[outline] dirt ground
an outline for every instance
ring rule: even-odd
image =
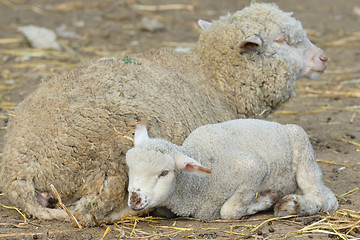
[[[118,239],[122,238],[145,239],[240,239],[248,238],[263,239],[360,239],[360,66],[360,0],[280,0],[276,2],[282,10],[294,12],[294,16],[302,22],[311,40],[328,54],[330,65],[325,75],[315,82],[303,78],[297,82],[297,95],[267,119],[273,121],[298,124],[306,130],[313,144],[325,183],[337,194],[340,202],[340,208],[337,212],[323,213],[313,217],[302,217],[283,219],[273,219],[271,211],[233,222],[212,222],[208,223],[187,219],[128,218],[116,225],[98,227],[87,229],[77,229],[70,223],[24,219],[4,195],[0,195],[0,238],[9,239]],[[63,71],[85,61],[102,57],[123,57],[130,53],[163,47],[191,47],[198,38],[199,28],[196,24],[198,19],[213,20],[224,14],[238,10],[249,4],[250,0],[169,0],[91,0],[60,1],[52,0],[0,0],[0,154],[3,147],[7,121],[12,109],[37,87],[42,80],[50,78],[52,74]],[[63,51],[32,49],[23,38],[16,28],[29,24],[55,29],[64,24],[67,31],[72,31],[75,38],[58,37]],[[145,16],[157,19],[165,24],[164,29],[154,32],[141,30],[140,20]],[[159,9],[154,9],[153,5],[160,5]]]

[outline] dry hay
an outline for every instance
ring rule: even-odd
[[[345,209],[337,210],[334,215],[325,217],[297,231],[293,231],[288,234],[295,234],[293,233],[306,235],[313,234],[311,235],[327,234],[330,238],[336,236],[340,239],[345,239],[343,240],[352,239],[359,239],[360,235],[360,213],[352,210]]]
[[[300,235],[313,237],[320,236],[336,237],[343,240],[359,239],[360,235],[360,211],[356,211],[347,209],[341,209],[331,214],[322,213],[314,216],[304,217],[298,217],[294,215],[276,218],[254,218],[238,220],[218,220],[205,222],[198,219],[186,218],[167,219],[158,217],[148,216],[125,216],[118,222],[113,225],[98,224],[106,229],[105,230],[101,239],[104,239],[111,232],[116,234],[118,239],[145,239],[174,238],[178,236],[187,239],[199,238],[212,239],[231,239],[239,237],[243,238],[270,239],[285,239]],[[0,206],[9,209],[16,210],[22,217],[24,221],[18,224],[10,223],[1,223],[0,226],[4,226],[25,229],[27,231],[16,233],[0,234],[0,238],[4,237],[12,237],[31,236],[36,235],[40,236],[46,234],[47,236],[84,231],[87,229],[70,229],[59,231],[29,232],[28,225],[33,223],[27,219],[26,215],[22,213],[20,209],[0,204]],[[265,232],[265,226],[273,226],[276,224],[279,229],[286,225],[290,225],[294,226],[299,230],[291,231],[285,234],[273,234],[269,235],[262,232],[262,228]],[[360,186],[344,194],[336,196],[342,201],[348,202],[347,197],[360,193]],[[195,228],[197,222],[201,222],[207,225],[200,228]],[[222,237],[218,238],[221,233]],[[186,227],[182,226],[186,223]]]
[[[174,238],[178,236],[189,239],[196,238],[208,238],[225,239],[223,238],[218,238],[219,233],[223,234],[226,239],[231,239],[235,237],[265,239],[285,239],[291,236],[300,234],[305,236],[309,235],[316,236],[321,235],[334,236],[340,239],[355,239],[360,237],[360,211],[356,211],[347,209],[341,209],[329,215],[324,213],[308,217],[298,217],[294,215],[276,218],[272,218],[233,220],[218,220],[205,222],[198,219],[188,218],[167,219],[149,216],[144,217],[134,216],[128,216],[124,217],[117,223],[112,226],[103,226],[107,228],[104,233],[103,238],[111,231],[119,232],[118,239],[122,238],[131,239],[145,239]],[[291,231],[284,235],[275,237],[262,233],[261,229],[265,226],[274,224],[273,223],[288,225],[293,225],[300,229],[295,231]],[[336,196],[341,200],[347,202],[346,198],[360,192],[360,186],[346,193]],[[202,222],[207,224],[199,230],[194,227],[194,222]],[[182,226],[186,223],[186,227]]]
[[[300,235],[306,236],[321,236],[338,237],[338,239],[358,239],[360,236],[360,212],[346,209],[342,209],[329,216],[323,214],[310,217],[304,217],[288,216],[279,218],[259,219],[253,219],[229,221],[217,221],[207,222],[212,227],[202,227],[201,229],[192,227],[178,227],[177,224],[186,221],[187,225],[192,225],[191,221],[198,223],[199,219],[183,218],[167,220],[163,218],[149,216],[145,217],[131,216],[123,217],[119,222],[112,225],[102,225],[105,229],[101,240],[110,232],[117,233],[117,239],[145,239],[174,238],[178,236],[189,239],[198,238],[207,238],[226,239],[217,237],[219,233],[228,239],[232,239],[235,237],[265,239],[285,239]],[[289,232],[285,234],[270,236],[261,232],[262,227],[274,224],[276,222],[279,229],[282,226],[278,224],[291,225],[295,225],[299,230]],[[5,237],[14,237],[38,235],[43,235],[45,232],[31,232],[27,231],[19,233],[4,234],[0,234],[0,238]],[[69,229],[62,231],[47,231],[47,234],[52,235],[75,232],[86,231],[86,229]],[[11,223],[1,223],[0,227],[5,225],[20,228],[27,229],[23,224],[19,225]],[[164,221],[173,223],[169,225],[163,225]],[[219,226],[215,223],[226,223],[226,226],[223,225]],[[264,220],[259,224],[257,223],[261,220]]]

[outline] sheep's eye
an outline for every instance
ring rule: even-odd
[[[159,176],[159,178],[162,177],[166,176],[167,174],[168,176],[169,171],[168,170],[164,170],[164,172],[163,170]]]

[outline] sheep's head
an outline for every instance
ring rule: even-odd
[[[181,171],[192,172],[198,174],[206,174],[211,173],[211,170],[203,167],[193,159],[176,151],[177,146],[170,143],[164,140],[159,139],[149,138],[144,124],[139,124],[135,130],[134,143],[135,147],[129,150],[126,155],[126,162],[129,168],[129,184],[128,188],[129,194],[128,205],[134,210],[143,210],[161,205],[169,196],[173,191],[176,181],[176,175]]]
[[[252,3],[249,7],[230,15],[221,17],[218,21],[211,23],[201,20],[198,22],[203,31],[200,37],[198,49],[205,48],[207,49],[201,53],[207,55],[206,51],[210,51],[208,58],[219,60],[215,53],[211,53],[211,51],[219,51],[218,56],[223,56],[235,60],[237,55],[249,54],[258,55],[267,58],[276,58],[284,63],[289,65],[290,70],[295,74],[295,78],[307,77],[311,79],[316,79],[322,75],[326,69],[328,64],[326,55],[322,50],[311,43],[302,27],[301,23],[292,17],[292,13],[286,13],[280,10],[275,4],[257,3]]]

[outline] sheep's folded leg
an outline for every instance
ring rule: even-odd
[[[46,207],[47,203],[42,202],[48,199],[44,199],[43,195],[47,195],[47,193],[38,193],[35,189],[33,182],[28,180],[21,179],[17,179],[12,182],[9,186],[6,193],[13,203],[21,208],[28,214],[36,218],[48,220],[51,220],[55,219],[65,221],[71,221],[65,210],[61,209],[55,209]]]
[[[126,205],[127,196],[124,190],[127,183],[123,178],[123,176],[119,175],[111,176],[109,172],[108,174],[92,175],[87,177],[87,182],[92,183],[87,185],[85,195],[75,203],[72,209],[76,218],[77,218],[82,225],[88,226],[92,226],[104,223],[113,222],[128,214],[131,214],[135,211],[130,211],[130,208]]]
[[[104,223],[106,224],[115,222],[119,220],[123,217],[127,215],[138,215],[143,212],[137,212],[133,210],[127,206],[126,201],[122,200],[123,204],[119,204],[119,202],[108,202],[102,197],[92,195],[88,195],[83,197],[77,202],[72,210],[75,216],[83,226],[93,226],[100,225]],[[113,208],[116,203],[116,208]]]

